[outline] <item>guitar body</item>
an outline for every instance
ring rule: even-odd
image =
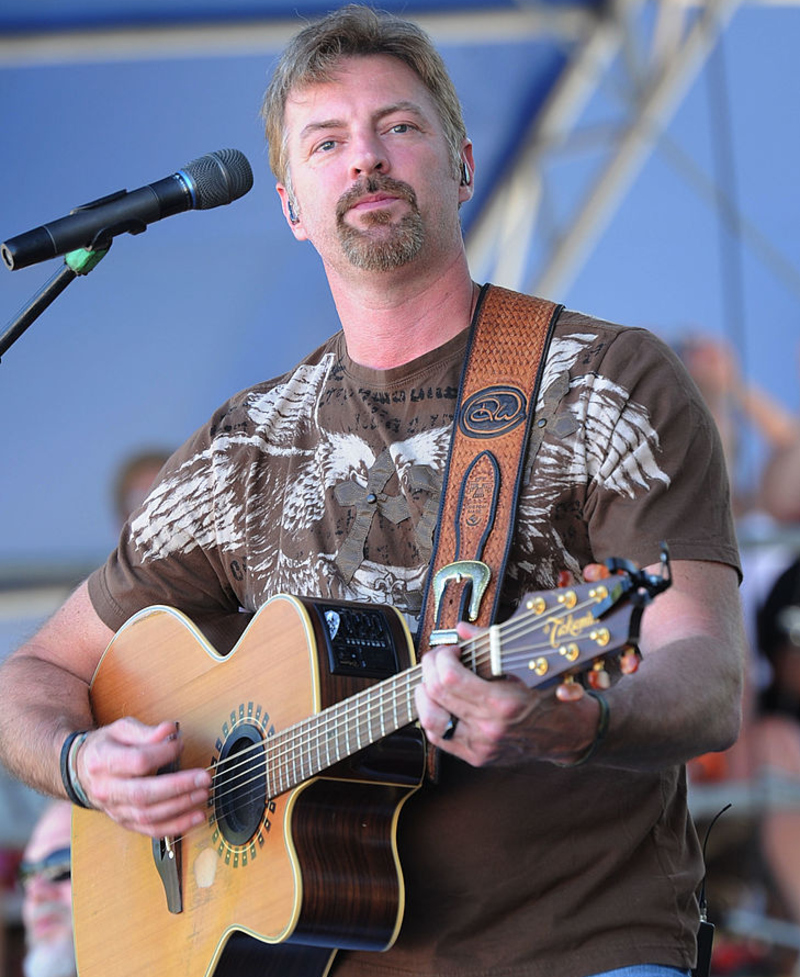
[[[165,859],[167,877],[179,886],[179,911],[169,911],[166,885],[157,867],[159,843],[124,829],[99,813],[76,809],[73,820],[73,896],[79,977],[159,975],[186,977],[326,973],[336,948],[383,950],[395,941],[402,919],[405,895],[396,847],[396,825],[402,805],[420,784],[425,769],[422,733],[409,725],[285,791],[270,791],[258,766],[237,782],[219,780],[219,771],[241,755],[244,764],[277,734],[412,664],[413,648],[401,616],[391,609],[313,601],[280,595],[261,608],[229,656],[219,656],[187,618],[168,608],[151,608],[133,617],[116,635],[98,667],[91,688],[93,711],[100,726],[129,715],[149,724],[178,719],[184,744],[181,766],[215,768],[215,788],[206,823],[175,840]],[[339,639],[325,616],[338,606],[344,607]],[[282,762],[289,773],[312,748]]]
[[[229,655],[220,656],[191,621],[177,611],[156,607],[138,613],[117,633],[98,666],[89,694],[98,726],[132,715],[147,724],[178,720],[184,745],[182,766],[212,770],[212,789],[205,823],[180,838],[156,840],[122,829],[102,814],[75,808],[73,822],[73,904],[79,977],[252,977],[325,977],[337,949],[380,950],[393,945],[403,919],[404,889],[396,845],[396,825],[403,805],[422,782],[425,765],[424,739],[418,727],[414,693],[423,678],[402,616],[390,607],[278,595],[257,613]],[[462,663],[482,677],[514,676],[530,688],[545,687],[565,675],[602,689],[612,681],[604,666],[612,663],[616,676],[636,671],[640,619],[646,604],[671,584],[666,552],[659,577],[618,559],[608,561],[608,579],[527,595],[509,620],[460,644]]]

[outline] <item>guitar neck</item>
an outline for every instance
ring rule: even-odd
[[[417,665],[356,694],[270,737],[265,746],[267,795],[274,798],[418,719],[414,695],[415,688],[422,682],[422,667]]]
[[[533,689],[566,674],[573,676],[591,670],[589,685],[605,679],[604,662],[623,652],[624,672],[634,671],[639,658],[636,643],[641,612],[650,595],[668,587],[670,579],[629,572],[601,582],[527,595],[511,619],[459,644],[461,660],[465,667],[484,678],[514,676]],[[275,797],[418,719],[413,692],[422,680],[421,666],[413,666],[270,737],[264,746],[268,796]],[[630,600],[631,594],[638,594],[640,599]]]

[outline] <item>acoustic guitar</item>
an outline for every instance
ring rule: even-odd
[[[131,618],[114,637],[96,671],[89,694],[98,725],[129,715],[151,725],[170,718],[180,722],[185,767],[210,767],[214,780],[206,822],[183,836],[155,841],[124,829],[100,813],[75,808],[73,820],[73,896],[79,977],[211,977],[325,975],[337,949],[382,950],[392,945],[401,927],[405,896],[395,833],[402,806],[423,781],[425,742],[417,723],[414,693],[422,675],[403,616],[390,607],[278,595],[261,607],[229,655],[220,656],[190,619],[169,607],[150,607]],[[596,685],[608,684],[610,670],[634,670],[641,608],[669,582],[617,561],[608,561],[616,572],[603,582],[531,594],[509,620],[460,645],[462,662],[485,678],[516,676],[531,688],[580,675]]]

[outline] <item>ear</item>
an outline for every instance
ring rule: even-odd
[[[297,240],[302,241],[306,240],[307,236],[303,228],[301,216],[297,211],[296,205],[293,212],[293,210],[289,193],[285,186],[281,183],[276,183],[276,190],[281,200],[282,210],[287,223],[290,229]]]
[[[472,198],[474,190],[474,160],[472,144],[470,140],[465,140],[461,154],[461,173],[458,198],[460,203],[464,203]],[[463,179],[466,174],[467,179]]]

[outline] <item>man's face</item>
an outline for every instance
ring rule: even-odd
[[[71,881],[69,875],[70,826],[71,808],[67,801],[50,806],[35,827],[24,853],[22,866],[24,894],[22,912],[26,936],[27,953],[24,963],[25,977],[71,977],[76,971],[74,955],[71,897]]]
[[[461,186],[434,101],[420,80],[404,63],[392,57],[379,55],[344,59],[332,80],[297,89],[287,101],[285,117],[288,157],[294,200],[295,222],[288,211],[289,190],[278,184],[287,217],[297,239],[312,241],[328,266],[341,270],[391,271],[423,258],[426,262],[450,256],[462,247],[457,205],[471,194],[469,188]],[[471,147],[467,142],[463,150],[471,165]]]

